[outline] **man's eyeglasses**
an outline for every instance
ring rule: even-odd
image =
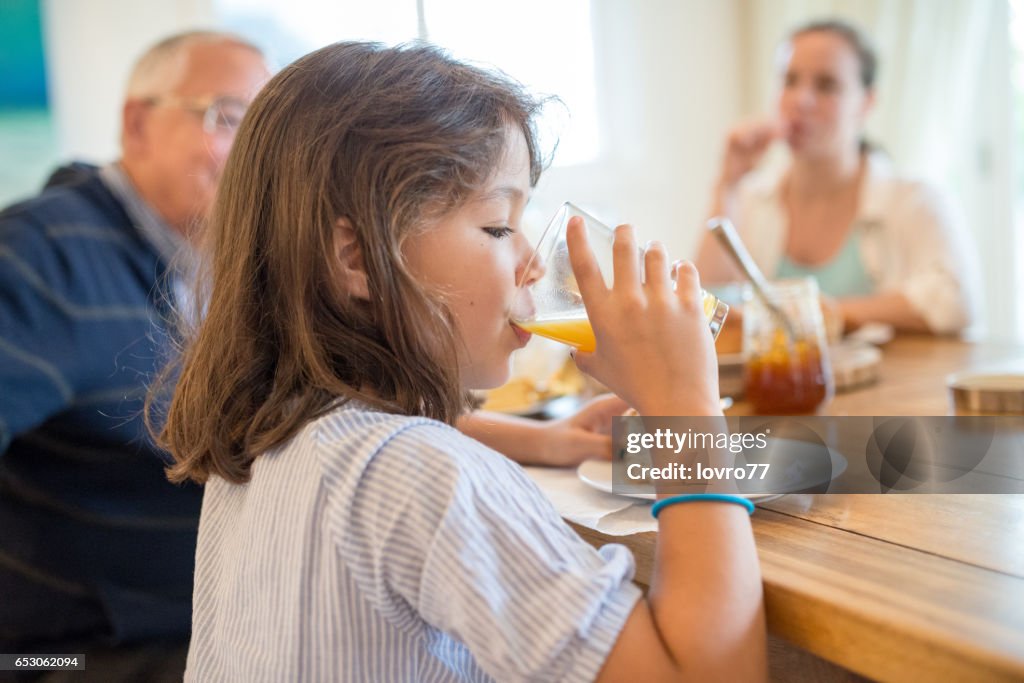
[[[247,103],[237,98],[229,96],[222,96],[209,99],[191,99],[173,96],[151,97],[145,101],[151,105],[159,105],[163,104],[178,107],[201,116],[204,130],[207,134],[212,135],[234,134],[243,119],[248,107]]]

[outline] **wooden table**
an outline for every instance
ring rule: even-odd
[[[1024,495],[843,495],[791,495],[761,506],[752,518],[763,576],[774,680],[851,680],[863,676],[885,681],[1024,681]],[[839,415],[943,415],[952,412],[944,382],[947,373],[991,366],[1024,368],[1024,348],[1009,346],[975,345],[958,341],[908,337],[885,347],[881,381],[876,385],[835,397],[827,412]],[[574,524],[579,534],[597,546],[616,541],[631,547],[637,560],[639,584],[649,584],[655,543],[654,532],[613,538]],[[730,413],[744,414],[749,409],[741,401]]]

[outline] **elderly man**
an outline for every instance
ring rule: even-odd
[[[87,669],[97,674],[106,661],[106,679],[152,679],[155,668],[180,680],[190,625],[193,564],[201,492],[197,488],[171,486],[164,477],[164,458],[148,438],[142,413],[146,385],[168,360],[166,322],[182,293],[189,245],[211,204],[222,167],[245,109],[270,74],[259,49],[233,35],[194,31],[169,38],[147,51],[134,66],[123,106],[122,160],[97,169],[79,164],[56,176],[40,195],[0,212],[0,652],[88,652]],[[146,657],[170,651],[172,658],[155,665]]]

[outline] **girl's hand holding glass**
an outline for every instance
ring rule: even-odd
[[[614,231],[571,203],[565,202],[543,232],[525,271],[538,274],[526,284],[521,280],[513,308],[513,322],[521,329],[570,345],[584,352],[594,352],[596,341],[570,261],[566,233],[569,221],[575,217],[583,219],[591,249],[603,278],[610,285],[613,280],[613,251]],[[730,308],[711,294],[702,291],[704,311],[713,337],[717,337]],[[643,280],[643,268],[639,274]]]
[[[579,368],[611,388],[643,415],[720,415],[716,355],[705,312],[704,297],[696,270],[691,263],[676,262],[670,265],[663,245],[652,242],[644,252],[645,279],[641,280],[641,267],[633,227],[621,224],[615,231],[613,246],[614,284],[610,287],[606,284],[594,253],[591,249],[583,217],[575,216],[568,222],[566,238],[571,265],[596,341],[595,353],[578,352],[575,357]]]

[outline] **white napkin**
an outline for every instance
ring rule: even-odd
[[[560,515],[565,519],[609,535],[620,536],[657,531],[656,521],[650,515],[651,502],[599,491],[583,483],[578,477],[574,468],[524,467],[525,472],[549,498]]]

